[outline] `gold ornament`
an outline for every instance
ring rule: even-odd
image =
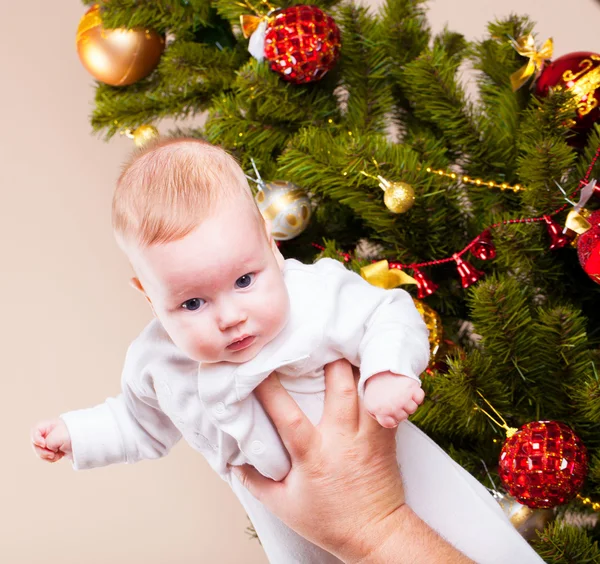
[[[379,185],[384,191],[384,203],[389,210],[394,213],[403,213],[407,211],[413,206],[415,199],[415,194],[412,186],[404,182],[391,182],[380,176],[377,177],[380,181]]]
[[[430,355],[431,362],[436,362],[438,353],[440,352],[440,346],[442,342],[443,330],[441,318],[435,310],[420,300],[413,298],[413,301],[417,309],[421,315],[429,331]]]
[[[379,181],[379,186],[384,192],[384,202],[387,208],[394,213],[403,213],[407,211],[413,206],[415,198],[415,193],[413,187],[407,183],[399,181],[397,182],[391,182],[380,175],[374,176],[361,169],[360,173],[368,177]],[[379,169],[379,165],[375,159],[372,159],[376,167]]]
[[[537,537],[536,532],[544,529],[547,524],[555,519],[555,512],[551,509],[542,509],[530,508],[519,503],[516,499],[509,495],[505,494],[500,494],[497,500],[505,514],[520,534],[527,540],[532,540]]]
[[[149,125],[141,125],[132,132],[128,131],[127,136],[133,139],[135,146],[139,148],[144,147],[146,144],[159,137],[159,133],[156,127]]]
[[[422,317],[429,332],[430,356],[430,363],[428,367],[428,372],[435,370],[442,370],[446,368],[443,359],[450,353],[456,350],[462,351],[461,347],[448,340],[443,340],[443,328],[441,318],[435,310],[419,299],[413,298],[414,305]],[[370,283],[375,286],[386,289],[392,289],[405,284],[417,284],[416,280],[401,270],[394,268],[390,269],[388,260],[382,260],[361,268],[361,276]]]
[[[157,66],[165,46],[164,38],[154,31],[142,28],[129,29],[121,28],[107,30],[103,26],[101,18],[99,5],[95,4],[86,13],[80,21],[77,32],[76,41],[78,54],[83,65],[93,77],[101,82],[114,86],[131,85],[151,73]]]
[[[292,183],[283,181],[274,181],[264,183],[261,180],[255,200],[262,215],[271,225],[271,234],[275,240],[290,240],[303,232],[309,223],[311,215],[311,206],[309,198],[304,191]]]
[[[403,284],[417,284],[417,281],[400,269],[390,269],[389,264],[387,260],[383,260],[371,264],[361,268],[361,276],[370,283],[375,286],[386,289],[392,289]]]

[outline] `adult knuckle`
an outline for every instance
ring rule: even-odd
[[[339,386],[338,394],[344,399],[352,399],[356,394],[356,389],[351,385],[347,384],[343,384]]]

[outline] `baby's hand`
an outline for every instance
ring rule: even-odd
[[[32,445],[36,454],[43,460],[50,462],[57,462],[65,456],[72,460],[72,454],[71,439],[66,424],[60,419],[39,422],[31,429],[31,437]]]
[[[408,418],[409,415],[413,414],[424,399],[424,393],[418,382],[411,378],[389,372],[383,372],[374,375],[367,380],[364,395],[364,405],[367,410],[383,427],[390,428],[396,427],[399,423]]]

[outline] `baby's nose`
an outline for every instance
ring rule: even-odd
[[[236,326],[247,320],[247,316],[243,310],[239,308],[230,306],[221,308],[219,314],[218,324],[221,331],[224,331],[231,328]]]

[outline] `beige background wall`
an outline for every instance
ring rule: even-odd
[[[245,535],[246,517],[225,485],[210,471],[206,463],[183,443],[168,457],[159,461],[74,473],[67,462],[51,466],[35,459],[28,442],[29,427],[38,419],[54,416],[65,410],[91,405],[118,391],[119,374],[126,346],[150,318],[145,303],[127,286],[128,268],[113,242],[108,219],[112,185],[121,162],[131,146],[127,139],[117,138],[108,144],[92,136],[87,122],[93,97],[92,81],[80,65],[74,47],[75,30],[84,8],[77,0],[55,1],[1,2],[0,105],[3,115],[0,145],[0,291],[2,371],[2,393],[0,397],[0,431],[2,438],[0,477],[0,561],[4,564],[62,563],[66,564],[265,563],[261,547]],[[527,12],[539,22],[539,37],[555,36],[557,56],[575,50],[599,50],[600,5],[592,0],[432,0],[430,18],[435,31],[446,23],[472,38],[483,35],[487,20],[512,11]]]

